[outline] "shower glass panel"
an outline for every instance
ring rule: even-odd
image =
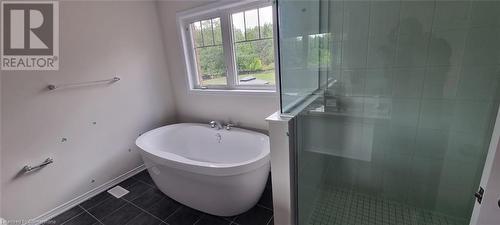
[[[362,1],[278,0],[282,113],[295,115],[296,175],[297,216],[299,225],[360,225],[365,224],[468,225],[475,200],[473,194],[478,188],[500,100],[500,1]],[[299,107],[299,113],[291,113]]]
[[[290,1],[279,2],[279,18],[284,20],[279,25],[279,29],[281,88],[282,112],[288,113],[294,110],[302,101],[318,91],[324,85],[329,65],[329,59],[331,52],[328,48],[330,41],[330,34],[328,33],[327,20],[328,9],[322,9],[320,1]]]

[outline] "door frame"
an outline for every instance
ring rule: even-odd
[[[500,224],[500,202],[498,202],[500,198],[500,154],[500,150],[500,109],[498,109],[492,134],[486,159],[484,165],[480,183],[478,189],[481,187],[485,190],[482,203],[475,202],[473,211],[469,225],[487,225]],[[493,224],[491,220],[496,220]]]

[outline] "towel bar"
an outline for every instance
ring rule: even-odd
[[[75,83],[63,84],[57,85],[53,84],[49,84],[47,87],[48,90],[55,90],[61,88],[75,87],[79,86],[92,85],[106,83],[113,83],[118,81],[121,79],[118,77],[114,77],[110,79],[91,81]]]
[[[37,169],[39,169],[48,165],[49,164],[53,163],[55,161],[51,158],[48,158],[40,164],[35,166],[25,165],[22,170],[25,172],[23,173],[27,173]]]

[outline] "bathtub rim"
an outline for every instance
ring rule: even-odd
[[[229,131],[221,130],[221,132],[229,132],[236,131],[253,134],[262,137],[266,138],[267,145],[260,149],[260,153],[256,156],[244,161],[232,163],[222,163],[206,162],[194,160],[170,152],[153,149],[147,149],[143,144],[148,137],[148,134],[152,134],[157,132],[161,132],[164,129],[174,128],[176,126],[182,126],[191,125],[203,127],[208,125],[197,123],[178,123],[164,126],[153,129],[143,134],[136,139],[135,143],[143,157],[146,157],[153,161],[154,163],[181,170],[200,174],[218,176],[227,176],[240,174],[257,169],[270,163],[270,152],[269,137],[266,135],[258,132],[240,128],[233,128]]]

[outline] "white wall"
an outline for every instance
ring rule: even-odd
[[[0,224],[1,224],[3,216],[3,209],[2,205],[3,200],[2,195],[3,197],[2,178],[2,155],[3,153],[2,148],[3,144],[2,139],[2,106],[1,102],[2,96],[2,81],[1,77],[2,75],[0,73]]]
[[[264,119],[279,109],[279,98],[277,94],[264,95],[204,94],[198,94],[190,92],[186,76],[185,63],[183,57],[181,44],[177,28],[176,19],[176,12],[182,11],[209,3],[209,1],[160,1],[159,6],[159,12],[164,33],[164,37],[166,49],[167,64],[174,87],[177,113],[179,121],[191,121],[206,122],[212,120],[231,120],[234,122],[238,122],[240,126],[264,130],[267,130],[267,124]]]
[[[36,217],[142,164],[139,154],[135,151],[128,152],[129,148],[135,149],[134,141],[140,133],[175,120],[174,100],[166,66],[156,3],[144,2],[60,2],[60,70],[43,72],[18,71],[14,72],[1,71],[2,143],[1,166],[2,217],[9,219],[24,219]],[[123,79],[114,85],[50,91],[43,89],[50,83],[58,84],[111,78],[116,75]],[[38,172],[22,176],[15,176],[25,164],[36,164],[51,156],[56,161]],[[61,142],[61,138],[68,138],[67,142]]]

